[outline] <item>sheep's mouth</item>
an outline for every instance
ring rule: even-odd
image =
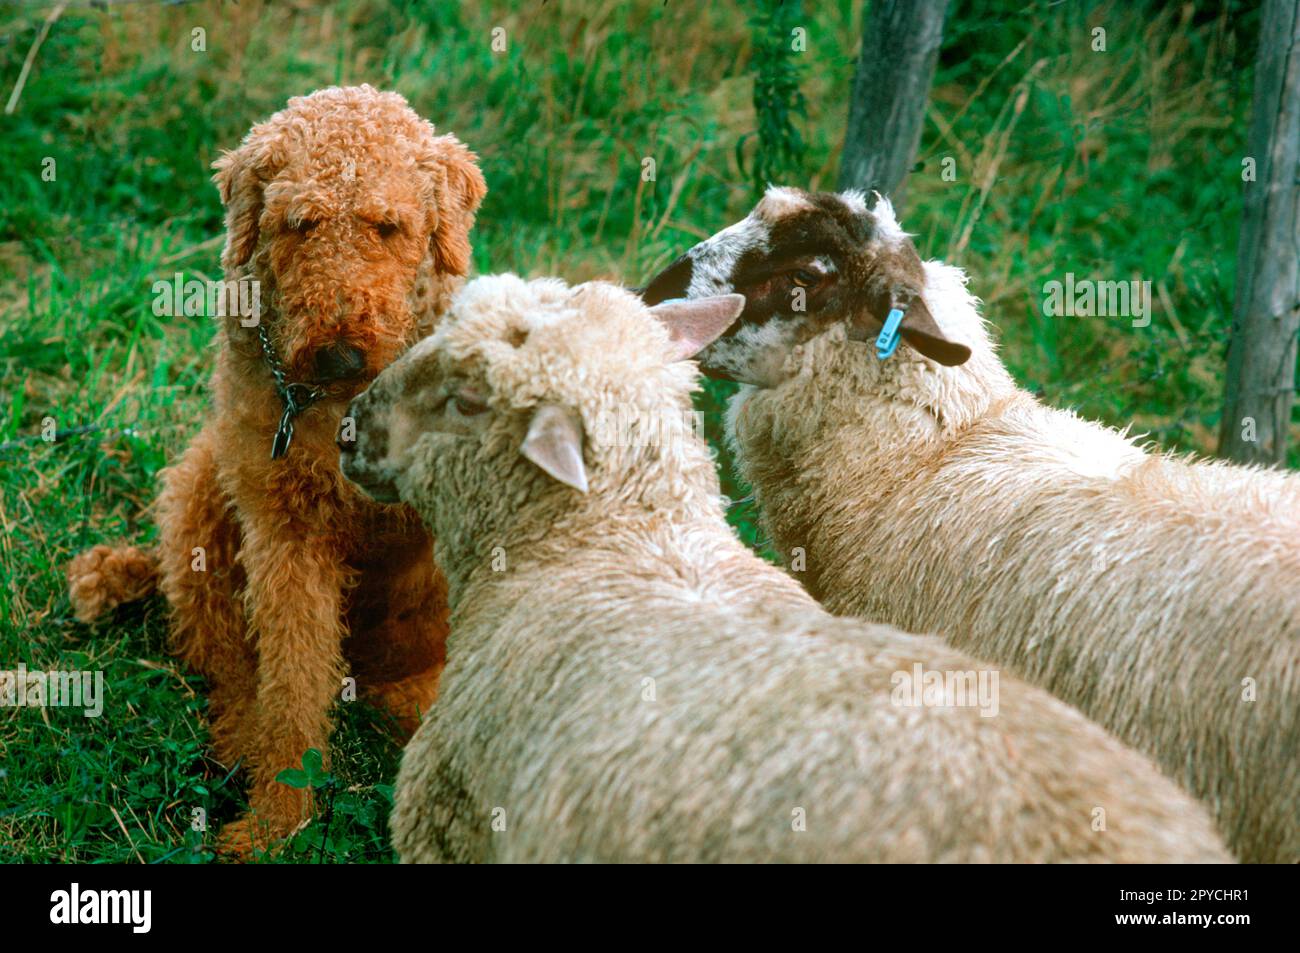
[[[375,502],[385,504],[394,504],[402,502],[395,486],[391,482],[374,478],[365,470],[364,466],[352,462],[353,458],[345,454],[341,454],[340,468],[344,476],[369,498]]]
[[[700,369],[703,375],[713,380],[727,381],[734,383],[739,383],[736,378],[724,371],[716,369],[707,365],[701,365]]]
[[[400,499],[394,482],[381,473],[375,471],[355,446],[355,441],[350,442],[338,439],[340,470],[345,477],[373,501],[386,504],[399,503]]]
[[[708,349],[698,360],[698,366],[701,373],[709,379],[737,383],[742,383],[733,372],[724,367],[715,364],[707,359]]]

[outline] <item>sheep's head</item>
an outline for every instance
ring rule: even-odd
[[[699,243],[649,282],[642,295],[651,306],[668,300],[738,292],[748,301],[737,323],[701,354],[701,366],[709,375],[769,387],[788,376],[790,350],[840,324],[851,341],[875,339],[892,310],[902,311],[901,340],[930,359],[946,365],[961,364],[970,357],[971,349],[939,328],[924,301],[925,271],[913,243],[898,225],[888,199],[878,197],[872,208],[861,193],[815,193],[772,187],[747,218]]]
[[[636,435],[674,418],[684,427],[697,377],[693,366],[685,362],[732,323],[744,305],[743,297],[731,295],[648,308],[634,295],[611,284],[595,282],[570,288],[557,279],[523,280],[511,274],[478,278],[462,288],[438,329],[379,375],[370,388],[352,403],[340,434],[341,470],[377,500],[410,502],[432,524],[448,494],[478,513],[545,496],[571,508],[578,493],[619,492],[647,451]],[[627,432],[611,433],[611,424],[627,424]],[[707,450],[690,451],[707,462]]]

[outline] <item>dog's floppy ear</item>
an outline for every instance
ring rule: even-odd
[[[520,448],[521,454],[555,479],[583,493],[588,492],[588,483],[583,456],[584,431],[581,421],[573,411],[555,404],[541,404],[534,413],[527,434]]]
[[[438,185],[434,196],[436,220],[430,239],[430,250],[434,257],[435,270],[441,273],[466,274],[470,269],[471,251],[468,234],[473,225],[476,212],[487,191],[485,180],[477,164],[477,156],[453,135],[447,134],[434,138],[423,162],[433,174]]]
[[[672,339],[669,362],[692,358],[724,333],[742,312],[747,300],[740,293],[693,299],[671,299],[651,307],[650,311],[668,330]]]
[[[263,189],[271,176],[268,167],[269,158],[258,127],[254,127],[237,150],[225,153],[212,164],[216,172],[213,177],[226,210],[226,241],[221,260],[224,269],[231,270],[246,264],[256,247],[259,234],[259,221],[263,208]]]

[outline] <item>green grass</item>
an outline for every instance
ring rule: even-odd
[[[14,115],[0,118],[0,667],[103,670],[110,700],[97,720],[66,710],[0,709],[0,860],[206,861],[214,830],[244,807],[242,781],[207,758],[203,685],[164,652],[165,606],[150,600],[90,629],[71,620],[61,569],[72,554],[102,539],[148,540],[156,473],[184,447],[205,413],[212,327],[202,319],[154,317],[149,286],[179,269],[199,278],[216,276],[222,216],[209,164],[288,97],[334,82],[368,82],[405,93],[416,109],[478,150],[490,188],[474,237],[476,268],[639,282],[689,244],[744,214],[755,197],[745,172],[755,161],[751,12],[746,5],[578,0],[458,5],[358,0],[334,6],[245,2],[66,10],[44,43]],[[1144,433],[1167,449],[1212,451],[1230,310],[1257,16],[1248,4],[1148,7],[958,2],[953,12],[903,220],[924,252],[966,266],[1018,379],[1054,403]],[[347,704],[334,745],[333,816],[303,832],[285,860],[390,860],[384,821],[397,755],[371,710]],[[815,188],[834,184],[862,2],[807,3],[808,48],[798,69],[807,111],[793,119],[804,148],[786,159],[790,182]],[[1067,272],[1100,279],[1150,278],[1160,301],[1149,329],[1118,319],[1046,319],[1041,312],[1042,284]],[[46,10],[0,7],[0,97],[7,98]],[[62,429],[94,424],[102,430],[51,445],[36,438],[49,417]],[[712,384],[700,400],[715,441],[724,389]],[[741,505],[732,514],[744,538],[754,543],[753,511]],[[1089,49],[1093,25],[1107,28],[1108,52]],[[492,28],[505,27],[508,51],[491,52]],[[641,182],[642,158],[656,159],[657,181]],[[191,50],[192,28],[206,29],[206,52]],[[956,182],[940,176],[944,157],[956,159]],[[195,808],[207,812],[208,833],[192,829]],[[40,177],[47,156],[58,164],[55,182]]]

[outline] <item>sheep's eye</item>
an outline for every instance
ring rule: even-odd
[[[294,223],[293,227],[295,231],[301,234],[306,234],[313,230],[320,222],[314,219],[304,218]]]
[[[380,222],[375,227],[377,232],[381,238],[388,238],[398,233],[399,227],[396,223],[390,222]]]
[[[471,417],[480,415],[489,409],[486,403],[474,397],[464,394],[457,394],[452,397],[450,404],[459,415],[466,417]]]
[[[797,269],[791,273],[791,280],[798,286],[804,288],[809,288],[819,283],[821,277],[807,270]]]

